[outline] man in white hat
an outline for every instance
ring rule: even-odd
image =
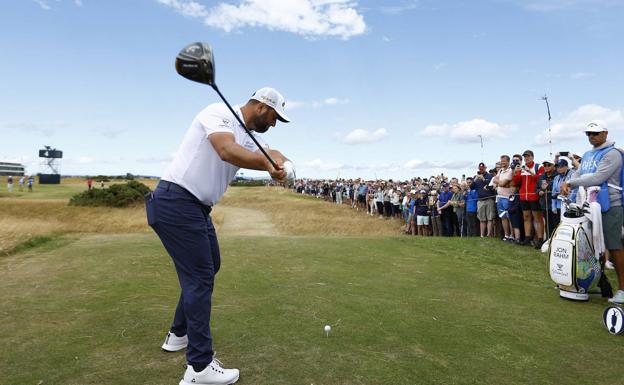
[[[239,378],[239,369],[224,369],[214,355],[210,326],[211,300],[215,277],[220,268],[220,253],[215,230],[210,217],[211,207],[218,202],[240,168],[244,168],[267,171],[273,179],[284,180],[287,176],[282,167],[287,158],[278,151],[271,150],[256,133],[263,133],[276,125],[276,121],[289,122],[284,110],[285,104],[283,96],[273,88],[265,87],[255,92],[244,106],[235,106],[234,110],[254,136],[276,162],[277,168],[272,165],[238,122],[224,103],[211,104],[199,113],[192,122],[173,161],[166,170],[155,190],[147,199],[146,206],[148,223],[158,235],[174,263],[181,288],[181,292],[171,327],[162,346],[163,350],[171,352],[185,349],[188,365],[180,385],[223,384],[234,384]]]
[[[603,230],[605,246],[609,251],[614,262],[619,284],[619,291],[608,301],[619,304],[624,304],[624,251],[621,238],[621,233],[624,220],[624,210],[622,206],[621,171],[622,171],[623,155],[619,150],[614,147],[614,142],[607,142],[608,131],[606,127],[599,123],[593,122],[586,125],[585,132],[593,148],[583,155],[579,169],[575,172],[569,180],[561,184],[561,193],[565,195],[569,194],[571,188],[581,186],[585,187],[600,186],[600,191],[598,195],[598,201],[601,205]]]

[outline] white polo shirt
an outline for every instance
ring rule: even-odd
[[[173,161],[166,169],[162,177],[163,180],[175,183],[185,188],[206,205],[214,205],[218,202],[240,168],[222,160],[207,137],[211,134],[218,132],[228,132],[234,135],[236,143],[253,152],[259,150],[256,145],[238,122],[224,103],[216,103],[208,106],[197,115],[186,133]],[[257,140],[264,148],[268,147],[261,137],[252,132]],[[234,110],[242,120],[242,115],[239,106],[233,106]]]

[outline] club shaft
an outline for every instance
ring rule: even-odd
[[[212,87],[218,94],[240,124],[258,147],[262,153],[268,160],[275,169],[279,169],[277,165],[274,161],[259,143],[257,140],[237,114],[235,112],[231,106],[215,84],[213,84]]]

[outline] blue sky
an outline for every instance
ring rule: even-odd
[[[619,143],[624,127],[624,46],[624,1],[612,0],[351,1],[347,0],[140,0],[134,1],[22,0],[0,3],[0,91],[0,159],[23,162],[31,174],[40,171],[37,150],[46,144],[64,151],[62,174],[137,174],[160,175],[176,151],[194,115],[206,105],[220,100],[210,88],[181,78],[174,70],[174,58],[181,48],[193,41],[207,41],[214,49],[217,85],[232,104],[243,103],[258,88],[271,85],[283,93],[292,123],[278,125],[263,136],[268,143],[294,160],[299,176],[328,178],[351,177],[403,179],[443,172],[447,175],[473,174],[482,156],[479,134],[484,140],[483,159],[492,166],[499,156],[534,149],[538,161],[549,158],[547,107],[540,98],[547,93],[553,118],[550,122],[554,151],[583,152],[588,146],[581,130],[589,120],[602,120],[610,130],[609,137]]]

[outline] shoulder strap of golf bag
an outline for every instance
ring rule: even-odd
[[[620,185],[617,186],[610,184],[606,181],[601,184],[599,193],[598,194],[598,202],[600,203],[602,212],[606,212],[610,207],[610,199],[608,190],[608,186],[614,188],[620,191],[622,202],[624,205],[624,152],[623,152],[612,145],[594,152],[593,150],[588,151],[584,154],[580,169],[582,174],[595,172],[599,163],[607,152],[614,149],[621,155],[620,180]]]

